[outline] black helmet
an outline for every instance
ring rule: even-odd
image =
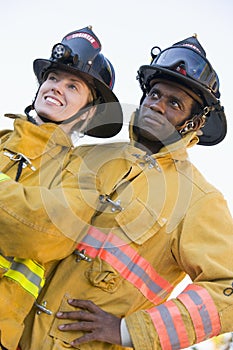
[[[207,112],[207,117],[205,125],[201,130],[203,133],[199,138],[199,144],[204,145],[213,145],[217,144],[223,140],[227,131],[227,125],[224,110],[220,103],[219,80],[217,75],[209,62],[206,58],[206,54],[203,48],[195,36],[193,36],[181,41],[162,51],[157,47],[152,48],[151,53],[152,57],[152,61],[150,65],[145,65],[140,67],[138,73],[138,77],[143,93],[142,101],[145,95],[150,89],[150,81],[155,78],[161,78],[174,81],[193,91],[197,95],[198,100],[202,100]],[[155,55],[155,49],[161,51]]]
[[[101,49],[101,44],[99,40],[93,32],[91,26],[89,26],[82,29],[71,32],[64,37],[61,42],[53,46],[50,59],[36,59],[33,63],[34,72],[40,85],[43,82],[45,73],[52,69],[58,69],[69,72],[73,74],[80,72],[82,77],[86,77],[87,81],[92,80],[97,97],[93,104],[99,105],[96,114],[88,126],[88,129],[85,134],[96,137],[111,137],[117,134],[121,129],[123,120],[122,111],[118,100],[112,90],[114,85],[115,77],[114,69],[110,61],[100,53]]]

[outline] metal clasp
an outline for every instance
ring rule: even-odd
[[[77,249],[74,252],[74,254],[78,256],[76,260],[78,262],[82,260],[89,262],[93,261],[92,260],[91,258],[86,255],[85,254],[85,249],[82,249],[81,251]]]
[[[28,166],[28,164],[32,171],[35,171],[36,169],[32,164],[32,163],[26,156],[21,153],[12,154],[12,153],[5,151],[4,154],[5,155],[8,157],[9,157],[9,159],[13,161],[18,162],[22,160],[23,160],[22,167],[24,168]]]
[[[133,154],[131,154],[139,160],[141,160],[140,164],[141,166],[145,166],[145,163],[149,164],[148,165],[148,169],[151,169],[155,167],[160,173],[161,171],[161,170],[156,159],[151,156],[147,154],[143,155],[143,156],[139,154],[135,154],[137,153]]]
[[[52,315],[53,313],[52,311],[46,308],[47,304],[47,303],[48,302],[44,301],[43,300],[42,305],[37,303],[37,302],[34,303],[35,307],[37,307],[39,310],[37,312],[38,315],[42,313],[40,312],[43,312],[49,315]]]
[[[107,202],[111,204],[112,204],[113,207],[111,209],[112,212],[115,212],[116,210],[121,211],[125,209],[119,204],[121,204],[121,200],[114,201],[110,199],[108,195],[100,195],[99,198],[100,202],[105,204]]]
[[[144,155],[143,159],[144,159],[147,164],[148,162],[148,168],[150,169],[155,167],[160,173],[161,170],[156,159],[151,156],[146,154],[147,155]]]

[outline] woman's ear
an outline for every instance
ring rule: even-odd
[[[91,106],[90,109],[89,107],[87,111],[82,114],[80,119],[83,120],[85,120],[87,122],[91,120],[92,120],[92,119],[95,115],[97,108],[97,106],[93,105],[95,106]]]
[[[61,125],[63,128],[64,130],[64,125],[66,128],[66,130],[63,131],[67,132],[68,131],[67,128],[68,125],[69,131],[70,132],[71,132],[75,130],[81,132],[81,133],[88,129],[88,125],[95,116],[96,110],[97,110],[97,106],[90,106],[87,111],[83,112],[79,118],[75,119],[72,123]]]

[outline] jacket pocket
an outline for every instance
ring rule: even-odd
[[[72,332],[65,332],[58,330],[58,326],[63,324],[74,323],[74,320],[63,319],[59,319],[55,317],[54,316],[54,320],[52,324],[51,328],[49,332],[49,336],[51,336],[54,340],[54,344],[58,342],[58,340],[65,344],[60,348],[64,348],[73,348],[69,344],[75,339],[81,336],[83,334],[82,333],[78,331]],[[58,311],[68,311],[66,312],[72,311],[74,311],[77,310],[66,301],[72,297],[68,294],[65,294],[63,297]]]
[[[158,213],[147,204],[145,205],[138,197],[128,205],[126,209],[122,210],[116,217],[116,220],[118,224],[130,241],[135,243],[141,245],[154,235],[165,225],[167,221],[167,217],[162,217],[161,213]]]

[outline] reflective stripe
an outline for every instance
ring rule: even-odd
[[[176,349],[182,349],[187,347],[190,345],[186,328],[179,309],[172,299],[163,304],[150,309],[146,310],[149,314],[153,322],[155,328],[158,334],[162,350],[163,349],[169,350]]]
[[[0,256],[0,267],[2,268],[9,269],[11,265],[12,261],[12,259],[8,259],[1,255]]]
[[[189,285],[177,298],[184,304],[188,311],[192,320],[196,334],[196,341],[199,342],[219,334],[221,327],[218,312],[212,298],[206,289],[198,285]]]
[[[40,291],[43,286],[45,281],[44,276],[44,268],[36,262],[32,260],[28,259],[24,259],[14,258],[12,263],[7,272],[4,273],[4,276],[13,280],[19,283],[25,290],[31,294],[36,298],[37,298]]]
[[[1,172],[0,173],[0,182],[3,181],[10,179],[11,178],[7,175]]]
[[[158,274],[150,263],[138,254],[138,252],[125,242],[118,237],[111,233],[107,235],[95,228],[91,227],[81,243],[76,247],[80,250],[84,249],[86,254],[93,258],[97,256],[108,263],[113,267],[127,280],[131,283],[149,300],[154,303],[161,303],[164,299],[173,289],[172,285]]]

